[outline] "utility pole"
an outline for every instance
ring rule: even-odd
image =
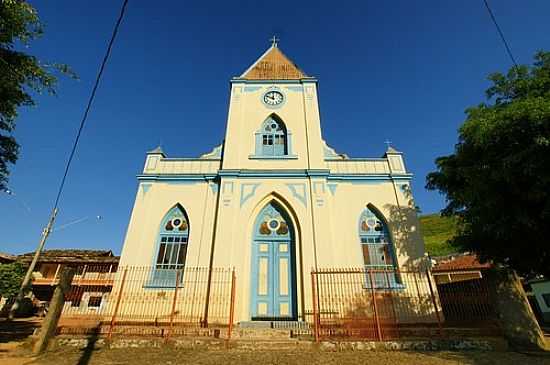
[[[24,278],[17,296],[8,314],[8,318],[9,320],[13,319],[17,310],[20,306],[21,302],[27,293],[29,288],[32,277],[32,274],[47,239],[52,230],[55,219],[58,212],[58,208],[54,208],[51,214],[47,225],[44,229],[38,246]]]

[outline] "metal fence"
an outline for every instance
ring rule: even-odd
[[[173,335],[203,332],[211,335],[215,328],[219,335],[221,328],[227,337],[231,336],[234,308],[236,278],[234,270],[221,268],[200,268],[186,267],[180,270],[157,269],[153,267],[120,267],[116,272],[106,273],[77,271],[70,290],[66,297],[58,331],[63,334],[70,333],[86,333],[138,335],[156,335],[167,337]]]
[[[316,340],[329,337],[354,337],[373,340],[383,340],[407,336],[426,336],[430,337],[443,335],[448,325],[459,326],[471,320],[474,312],[477,320],[493,319],[494,314],[488,300],[489,293],[487,285],[462,283],[461,286],[440,288],[436,286],[429,271],[408,271],[360,269],[320,269],[311,273],[313,300],[313,313],[314,333]]]

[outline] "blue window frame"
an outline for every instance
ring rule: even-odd
[[[269,117],[263,124],[262,129],[262,135],[261,142],[262,146],[261,151],[263,156],[283,156],[288,154],[286,128],[283,122],[273,117]]]
[[[255,153],[249,157],[253,159],[295,159],[298,157],[292,154],[291,143],[291,134],[287,129],[285,123],[275,114],[271,114],[262,124],[259,130],[256,131],[255,136]]]
[[[396,271],[397,267],[397,263],[394,246],[391,239],[387,225],[378,212],[375,212],[372,207],[367,206],[360,217],[358,230],[364,265],[365,269],[373,271],[373,283],[376,288],[395,288],[400,286],[399,281],[399,277]],[[367,287],[370,287],[370,282],[371,278],[367,276]]]
[[[183,208],[178,204],[167,213],[161,222],[161,225],[158,236],[156,257],[152,274],[147,284],[150,287],[175,287],[177,270],[183,273],[186,260],[188,247],[189,229],[189,222]],[[183,278],[183,274],[180,274],[180,283]]]

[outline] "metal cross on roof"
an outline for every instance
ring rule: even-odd
[[[387,146],[387,148],[391,147],[392,142],[389,140],[387,138],[385,142],[384,142]]]
[[[270,40],[272,43],[272,45],[273,47],[277,47],[278,43],[281,40],[274,35]]]

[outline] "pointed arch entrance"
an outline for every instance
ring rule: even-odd
[[[296,257],[295,230],[291,220],[285,210],[275,201],[271,201],[262,209],[256,218],[253,228],[252,240],[251,281],[251,320],[291,320],[297,318],[296,281]]]

